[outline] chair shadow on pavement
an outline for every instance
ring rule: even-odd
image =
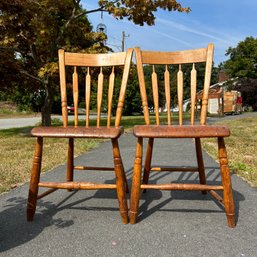
[[[169,195],[160,190],[147,190],[146,192],[141,194],[141,198],[140,203],[138,217],[138,222],[140,222],[152,215],[156,212],[175,212],[188,213],[186,212],[195,213],[221,213],[225,213],[224,207],[214,198],[208,193],[204,195],[199,191],[168,191]],[[161,183],[161,180],[165,178],[166,182],[170,181],[170,183],[182,183],[197,184],[199,183],[198,174],[190,172],[179,172],[174,175],[176,173],[162,172],[155,172],[150,175],[149,182],[153,184]],[[219,168],[215,167],[206,167],[207,172],[206,173],[206,177],[207,183],[214,185],[220,185],[220,177]],[[235,207],[236,221],[238,221],[239,215],[239,208],[240,202],[245,200],[244,195],[237,191],[233,189]],[[205,201],[204,207],[201,201]],[[222,196],[221,192],[217,193]],[[208,201],[208,204],[205,202]],[[217,209],[215,205],[218,207]]]
[[[7,200],[7,204],[4,206],[5,210],[0,213],[0,252],[16,247],[25,243],[31,240],[40,234],[46,227],[54,225],[57,228],[62,228],[67,227],[73,225],[73,220],[54,219],[53,217],[56,210],[54,204],[48,201],[44,201],[42,200],[38,201],[37,211],[35,217],[36,222],[26,222],[26,209],[27,199],[20,197],[13,197]],[[48,210],[48,212],[40,210],[43,208]]]
[[[74,225],[74,219],[54,218],[56,214],[60,213],[63,210],[74,209],[74,217],[76,214],[76,209],[82,210],[95,211],[100,210],[101,212],[106,211],[114,211],[119,213],[118,203],[116,193],[114,190],[101,190],[95,191],[95,193],[88,197],[85,191],[80,192],[86,194],[79,197],[75,196],[79,191],[68,192],[62,189],[63,192],[60,197],[62,200],[58,202],[53,202],[42,199],[38,200],[36,211],[33,222],[26,222],[26,211],[27,199],[22,197],[12,197],[7,200],[3,210],[0,214],[0,252],[2,252],[26,243],[39,235],[45,229],[50,226],[53,226],[57,229],[62,229]],[[95,201],[99,201],[99,198],[106,200],[106,198],[110,200],[113,207],[107,207],[99,205],[95,205]],[[88,208],[84,203],[88,201],[89,204]],[[93,207],[91,202],[92,198],[94,206]],[[65,197],[62,196],[66,194],[69,194]],[[114,206],[114,198],[116,204]],[[120,219],[116,221],[120,223]]]
[[[99,217],[105,215],[105,211],[109,211],[119,213],[117,197],[115,190],[103,190],[93,191],[91,194],[86,191],[76,191],[68,192],[65,190],[59,190],[60,194],[57,198],[59,200],[39,200],[34,220],[33,222],[26,222],[26,207],[27,199],[23,197],[14,197],[7,199],[2,212],[0,212],[0,252],[22,245],[35,238],[48,227],[53,226],[57,229],[63,229],[74,225],[74,218],[55,218],[55,215],[59,213],[63,210],[74,210],[74,216],[76,216],[76,210],[91,211],[98,211]],[[169,191],[170,195],[164,195],[162,191],[156,190],[150,190],[142,194],[140,204],[138,222],[142,221],[157,212],[167,212],[216,213],[220,213],[224,212],[224,208],[208,194],[204,195],[196,191]],[[175,180],[171,178],[170,182],[180,181],[184,183],[198,183],[198,178],[197,174],[187,173],[182,173],[175,178]],[[214,171],[216,167],[208,167],[209,171],[206,175],[208,181],[217,184],[220,178]],[[164,172],[160,173],[152,173],[149,180],[154,183],[163,179],[170,179],[167,173]],[[238,220],[239,210],[239,203],[245,199],[243,195],[239,192],[234,190],[234,194],[236,211],[236,217]],[[201,208],[197,208],[197,204],[202,201],[206,201],[217,204],[218,209],[212,208],[208,209],[209,204]],[[128,176],[129,186],[131,189],[131,183],[132,167],[125,172]],[[188,206],[189,202],[199,201],[191,209],[192,205]],[[107,179],[105,183],[115,183],[113,179]],[[184,203],[182,205],[174,204],[180,200]],[[119,214],[117,214],[117,222],[121,222],[119,218]],[[128,202],[129,207],[129,194],[127,194]],[[85,213],[84,218],[89,216]],[[177,208],[177,206],[182,206],[182,208]],[[56,191],[54,194],[58,194]]]

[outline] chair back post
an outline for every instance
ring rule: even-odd
[[[148,102],[147,98],[145,82],[143,66],[141,51],[139,47],[135,47],[134,49],[135,53],[137,70],[139,83],[141,98],[142,103],[142,107],[144,115],[145,122],[148,126],[150,123],[150,119],[149,115]]]
[[[60,82],[61,100],[62,115],[63,125],[65,127],[67,127],[68,123],[68,119],[67,104],[67,97],[66,86],[66,82],[65,63],[65,53],[63,49],[59,49],[58,53],[59,61],[59,70]]]
[[[200,123],[201,125],[205,125],[206,124],[207,110],[208,104],[209,88],[210,90],[211,76],[212,66],[213,62],[214,46],[213,44],[208,44],[206,56],[206,61],[205,76],[203,94],[202,101],[202,105],[200,119]]]
[[[131,48],[127,49],[127,52],[124,64],[123,74],[122,79],[120,91],[117,108],[116,111],[115,123],[115,127],[117,127],[120,125],[120,121],[121,121],[123,106],[124,108],[125,95],[128,79],[130,68],[131,61],[132,59],[133,50],[134,49]]]

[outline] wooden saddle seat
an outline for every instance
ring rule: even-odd
[[[137,70],[145,124],[135,126],[133,132],[137,138],[136,153],[134,164],[130,202],[130,223],[135,225],[137,218],[141,192],[149,189],[162,190],[198,190],[205,194],[209,192],[217,201],[223,205],[226,212],[228,227],[236,227],[233,194],[224,137],[228,137],[230,133],[229,129],[224,126],[206,125],[206,121],[209,91],[211,79],[214,46],[210,43],[206,48],[202,48],[190,50],[174,52],[144,51],[139,48],[135,48]],[[181,162],[181,167],[166,166],[158,165],[152,166],[153,151],[155,138],[162,138],[166,140],[170,138],[192,138],[195,144],[197,167],[185,167]],[[218,148],[218,154],[220,165],[221,185],[214,185],[206,180],[204,163],[201,144],[201,138],[217,138]],[[199,176],[199,184],[189,184],[179,180],[177,183],[169,183],[155,184],[151,183],[150,173],[159,171],[176,172],[197,172]],[[184,114],[186,110],[184,107],[184,95],[185,91],[190,99],[189,120],[184,121]],[[148,139],[145,157],[144,165],[142,165],[143,157],[143,145],[144,139]],[[198,90],[202,90],[202,97],[199,101],[196,94]],[[173,99],[177,99],[177,109],[171,101],[173,93]],[[154,116],[149,114],[153,109],[149,104],[151,102],[154,107]],[[196,123],[196,114],[199,114],[200,122]],[[216,192],[217,191],[223,192],[223,198]],[[160,110],[166,110],[161,115]],[[172,112],[178,111],[178,115]],[[174,118],[178,116],[178,121]],[[163,150],[158,148],[159,151]]]
[[[136,125],[134,128],[133,132],[136,137],[153,138],[200,138],[223,137],[227,137],[230,135],[230,131],[226,126],[200,125],[182,125],[184,126],[176,125],[169,126],[165,125]]]
[[[83,127],[81,126],[77,127],[69,126],[67,127],[36,127],[32,129],[31,134],[32,136],[41,137],[63,138],[89,138],[110,139],[116,139],[120,137],[124,132],[124,130],[122,126],[116,127],[95,127],[97,126],[89,127]]]
[[[59,57],[59,65],[60,83],[62,115],[63,127],[37,127],[31,130],[31,134],[37,138],[32,168],[27,207],[27,220],[32,221],[36,210],[37,200],[44,197],[58,189],[77,190],[87,190],[110,189],[116,190],[121,218],[124,224],[128,223],[128,210],[126,194],[128,187],[125,173],[119,148],[118,139],[123,133],[123,129],[120,125],[125,96],[133,49],[129,49],[125,52],[102,54],[70,53],[60,49],[58,53]],[[58,182],[49,181],[41,183],[40,178],[44,138],[57,138],[63,138],[67,140],[67,156],[66,179]],[[113,167],[106,167],[101,161],[101,156],[99,156],[99,167],[75,165],[74,154],[74,139],[81,138],[110,139],[112,146]],[[99,183],[84,180],[82,181],[77,181],[73,170],[79,170],[114,171],[114,175],[115,184]],[[80,125],[79,120],[79,106],[85,106],[85,125]],[[74,106],[74,121],[72,126],[68,121],[68,104]],[[39,187],[46,187],[50,189],[38,195]],[[113,100],[116,91],[116,105]],[[95,109],[93,115],[91,115],[91,109]],[[106,121],[104,125],[103,110]],[[56,147],[53,143],[52,147]]]

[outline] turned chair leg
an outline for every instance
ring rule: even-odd
[[[121,158],[121,163],[122,173],[124,177],[126,189],[126,193],[129,193],[129,188],[126,175],[125,173],[124,166]]]
[[[68,182],[73,181],[74,179],[74,138],[69,138],[68,147],[67,163],[66,180]],[[67,191],[72,191],[71,189],[67,189]]]
[[[122,220],[123,223],[126,224],[128,223],[128,208],[126,196],[126,191],[127,187],[126,182],[126,177],[121,159],[119,147],[117,139],[113,139],[112,142],[113,148],[114,164],[114,168],[116,177],[117,193],[118,200],[119,204],[120,213]]]
[[[206,183],[205,170],[203,158],[202,151],[201,143],[200,138],[195,138],[195,143],[196,153],[198,168],[200,184],[201,184],[205,185]],[[202,194],[207,194],[207,191],[202,191]]]
[[[143,182],[144,184],[148,184],[149,178],[151,167],[152,156],[153,148],[154,138],[149,138],[148,141],[147,149],[146,153],[146,157],[145,162],[143,176]],[[145,193],[146,191],[146,189],[142,191]]]
[[[40,179],[40,175],[42,159],[43,142],[43,138],[42,137],[38,137],[37,139],[37,143],[36,143],[33,161],[31,177],[27,205],[27,218],[28,222],[33,220],[36,208],[38,191],[38,184]]]
[[[143,138],[138,138],[136,149],[136,154],[134,164],[134,170],[132,180],[131,196],[130,201],[130,222],[131,224],[135,224],[136,222],[138,211],[140,195],[140,190],[141,176],[142,166],[143,142]]]
[[[231,182],[230,170],[228,164],[227,154],[225,145],[223,137],[219,137],[218,140],[218,152],[220,165],[220,169],[222,182],[224,189],[223,193],[224,201],[224,205],[227,218],[228,226],[232,228],[236,226],[235,217],[234,203],[232,187]]]

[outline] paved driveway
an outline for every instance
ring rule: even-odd
[[[4,119],[0,119],[0,129],[18,128],[21,127],[30,126],[34,126],[41,121],[41,117],[39,116],[37,117],[19,118],[12,118]]]
[[[123,225],[120,219],[115,191],[90,191],[68,192],[64,190],[60,190],[39,201],[34,222],[26,223],[25,213],[28,183],[0,196],[0,248],[1,256],[47,256],[136,256],[213,257],[252,257],[257,256],[257,191],[251,187],[236,175],[232,175],[232,179],[236,206],[237,227],[233,229],[228,228],[223,208],[208,195],[203,195],[199,192],[159,191],[150,190],[141,197],[139,221],[136,225]],[[184,165],[192,165],[196,163],[194,152],[194,146],[192,140],[158,140],[154,163],[160,162],[164,165],[171,161],[173,166],[183,162]],[[77,158],[76,163],[81,164],[86,162],[90,165],[99,164],[97,157],[101,156],[101,162],[107,165],[112,165],[110,142],[105,142],[95,149]],[[131,179],[135,145],[135,138],[130,134],[125,134],[120,141],[121,150],[127,175],[131,185]],[[151,181],[173,181],[180,180],[196,184],[198,179],[196,174],[186,173],[167,174],[163,173],[151,174]],[[113,181],[114,177],[112,172],[83,172],[79,171],[76,176],[79,179],[100,181]],[[220,180],[217,163],[205,153],[204,155],[208,181],[215,184]],[[41,176],[45,180],[51,180],[64,179],[65,166],[63,165]]]

